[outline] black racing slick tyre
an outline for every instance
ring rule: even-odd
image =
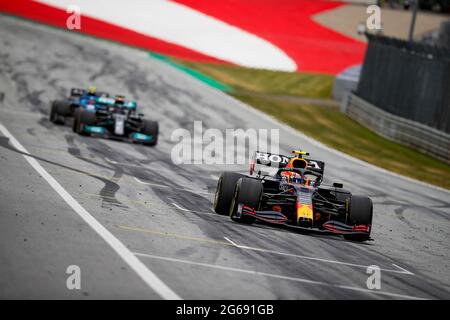
[[[51,109],[49,119],[52,123],[56,123],[57,117],[58,116],[57,113],[55,102],[53,102],[51,106]]]
[[[147,135],[152,136],[152,140],[148,142],[144,143],[150,146],[154,146],[157,144],[159,132],[159,126],[158,122],[149,120],[144,120],[143,123],[142,133]]]
[[[70,101],[64,100],[62,101],[57,101],[57,110],[58,114],[63,116],[64,117],[69,117],[73,114],[71,106]]]
[[[80,108],[76,108],[74,112],[73,122],[72,127],[73,132],[77,132],[78,123],[79,119]]]
[[[217,214],[224,215],[228,215],[230,211],[230,207],[234,192],[237,181],[244,176],[241,174],[233,172],[223,172],[219,178],[215,194],[214,205],[214,210]]]
[[[263,187],[260,180],[245,177],[241,177],[236,184],[233,197],[231,204],[230,211],[230,218],[234,221],[249,224],[255,223],[255,218],[245,215],[239,216],[241,217],[236,216],[236,213],[240,204],[248,206],[256,210],[258,210],[260,206],[261,199],[263,191]]]
[[[64,115],[59,112],[61,108],[60,105],[64,102],[58,101],[53,101],[51,108],[49,120],[53,123],[56,124],[64,124]]]
[[[350,208],[348,217],[347,224],[352,226],[357,225],[363,225],[370,226],[369,232],[371,230],[373,214],[373,205],[372,201],[369,197],[363,196],[352,196],[350,202]],[[370,237],[370,232],[366,235],[344,235],[344,238],[348,240],[359,241],[367,241]]]
[[[87,110],[81,109],[77,115],[77,118],[73,120],[76,121],[76,132],[80,134],[81,135],[85,135],[89,136],[90,134],[85,132],[83,129],[84,125],[92,126],[96,125],[96,116],[95,112],[92,112]]]

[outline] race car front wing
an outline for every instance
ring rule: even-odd
[[[266,210],[268,211],[258,211],[248,206],[241,204],[240,203],[234,216],[236,217],[247,216],[255,218],[256,220],[266,224],[280,227],[301,233],[328,235],[363,235],[368,237],[368,240],[374,240],[369,237],[370,231],[370,226],[362,225],[357,225],[351,226],[341,222],[331,220],[326,222],[321,225],[321,228],[310,228],[297,226],[290,224],[288,219],[282,212]]]
[[[123,135],[125,134],[120,135],[109,133],[109,132],[105,127],[99,126],[94,126],[84,125],[83,128],[83,132],[84,132],[101,136],[118,139],[125,140],[130,140],[134,142],[150,142],[154,140],[154,136],[141,133],[137,132],[132,132],[132,133],[128,135]]]

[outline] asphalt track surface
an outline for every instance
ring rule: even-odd
[[[211,89],[169,66],[150,58],[145,52],[0,15],[0,298],[129,299],[183,298],[192,299],[450,299],[449,234],[450,197],[448,192],[418,184],[356,161],[324,147],[216,90]],[[297,234],[260,225],[245,226],[212,212],[212,201],[217,177],[223,169],[235,169],[217,165],[173,165],[170,155],[175,142],[170,139],[172,132],[180,127],[192,130],[194,120],[202,120],[204,128],[280,128],[281,151],[288,152],[294,147],[302,147],[316,158],[325,160],[327,181],[340,181],[354,193],[370,195],[374,202],[374,241],[362,244],[346,241],[341,238]],[[161,134],[158,146],[154,148],[111,140],[75,135],[69,126],[57,126],[47,121],[50,101],[65,94],[70,87],[84,87],[91,83],[112,92],[120,92],[141,102],[143,112],[160,122]],[[78,265],[81,270],[81,290],[68,290],[66,285],[68,265]],[[381,268],[381,290],[368,290],[366,268],[374,264]]]

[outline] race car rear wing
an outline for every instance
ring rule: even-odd
[[[262,165],[273,168],[277,169],[281,168],[285,168],[293,157],[298,157],[296,156],[287,156],[278,154],[263,152],[256,151],[254,156],[250,163],[250,174],[254,174],[253,173],[255,169],[255,165]],[[322,161],[306,158],[305,159],[307,162],[307,169],[321,174],[323,175],[325,163]]]
[[[77,88],[72,88],[70,94],[70,96],[74,97],[78,97],[83,96],[86,92],[86,90]]]

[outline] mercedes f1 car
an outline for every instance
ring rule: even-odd
[[[260,152],[256,152],[254,158],[251,162],[249,175],[232,172],[223,172],[218,181],[214,202],[214,209],[216,213],[223,215],[229,215],[233,221],[250,224],[257,221],[301,232],[325,234],[343,235],[346,240],[361,241],[371,240],[370,236],[372,225],[373,207],[371,199],[365,196],[352,195],[350,191],[344,189],[342,184],[335,183],[331,186],[322,185],[324,170],[324,162],[307,158],[308,153],[301,151],[293,151],[294,156],[286,156]]]
[[[123,140],[129,140],[147,145],[153,146],[157,144],[159,129],[158,122],[145,119],[143,114],[137,112],[137,103],[125,100],[123,96],[117,95],[112,103],[103,103],[97,104],[93,107],[82,107],[75,110],[74,114],[73,131],[83,135],[100,135]]]
[[[66,118],[73,117],[76,110],[81,107],[84,108],[94,108],[99,105],[110,105],[114,103],[114,99],[109,98],[109,94],[105,92],[98,92],[95,87],[91,86],[87,90],[75,88],[72,88],[68,97],[62,100],[57,100],[53,101],[51,108],[50,117],[50,121],[56,124],[64,124],[66,119]]]

